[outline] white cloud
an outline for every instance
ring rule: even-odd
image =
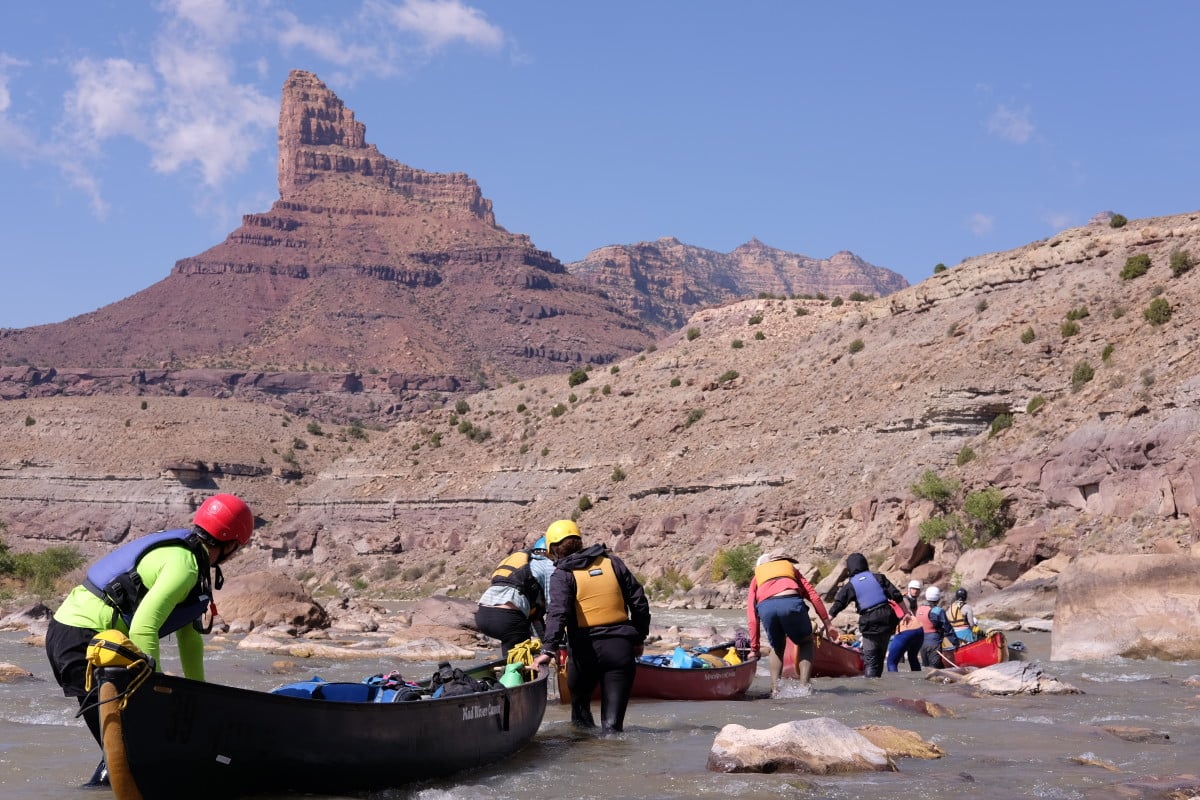
[[[175,19],[188,25],[197,33],[210,41],[228,44],[238,39],[241,31],[248,23],[248,17],[237,2],[230,3],[225,0],[168,0],[163,6],[173,12]]]
[[[300,48],[307,49],[319,57],[339,66],[354,67],[360,71],[369,71],[376,76],[393,74],[396,70],[375,46],[350,42],[340,33],[325,26],[310,25],[302,22],[290,11],[284,11],[279,16],[279,43],[285,51]]]
[[[64,106],[69,119],[96,140],[122,135],[138,137],[144,134],[147,122],[144,117],[145,104],[152,98],[155,88],[155,79],[149,68],[123,59],[110,59],[100,62],[84,59],[71,65],[76,81],[74,88],[65,95]],[[94,146],[94,141],[87,144]]]
[[[406,0],[398,5],[380,0],[367,0],[365,7],[380,14],[398,30],[415,34],[423,39],[425,50],[436,50],[456,40],[490,49],[496,49],[502,46],[505,38],[502,30],[488,21],[483,13],[477,9],[465,5],[458,0]]]
[[[1028,107],[1018,110],[1011,109],[1001,103],[993,112],[987,122],[987,133],[1017,144],[1025,144],[1031,139],[1035,129],[1030,119],[1031,111]]]
[[[1043,214],[1042,218],[1053,230],[1058,231],[1077,225],[1077,218],[1073,213],[1067,212],[1057,212],[1051,211]]]
[[[980,237],[985,236],[993,231],[995,221],[994,216],[978,212],[971,215],[967,222],[967,227],[975,236]]]

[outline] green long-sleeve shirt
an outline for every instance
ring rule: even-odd
[[[152,657],[161,670],[160,649],[158,631],[173,609],[183,602],[198,581],[199,569],[195,555],[184,547],[166,546],[153,549],[141,558],[136,569],[148,591],[137,607],[128,628],[122,618],[107,604],[82,585],[74,587],[53,617],[62,624],[99,631],[114,628],[126,633],[137,647]],[[204,680],[203,641],[201,634],[188,624],[175,632],[184,674],[189,679]]]

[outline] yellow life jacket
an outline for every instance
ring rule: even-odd
[[[586,568],[572,571],[576,582],[575,613],[576,623],[580,629],[625,622],[629,619],[624,597],[610,559],[605,556],[598,559]]]
[[[966,619],[962,609],[965,604],[964,601],[955,601],[949,608],[947,612],[947,617],[952,627],[959,628],[963,628],[968,627]]]
[[[786,560],[773,560],[765,563],[755,568],[755,578],[758,586],[762,586],[771,580],[779,578],[788,578],[795,582],[795,570],[791,562]]]

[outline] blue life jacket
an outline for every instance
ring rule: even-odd
[[[868,571],[858,573],[851,578],[850,582],[855,594],[856,602],[860,613],[886,602],[887,598],[883,588],[873,573]]]
[[[183,600],[170,613],[158,632],[160,638],[200,619],[212,601],[212,584],[207,547],[188,529],[174,529],[149,534],[119,547],[96,562],[88,570],[84,584],[91,592],[103,600],[118,613],[128,626],[138,606],[148,591],[137,571],[137,565],[148,552],[163,546],[184,547],[195,555],[199,572],[197,583]]]

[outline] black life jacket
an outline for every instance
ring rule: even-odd
[[[133,616],[148,590],[137,571],[137,565],[146,554],[159,547],[170,546],[185,547],[196,557],[199,578],[186,597],[170,613],[158,632],[160,638],[176,631],[190,623],[196,623],[209,608],[212,601],[213,584],[208,549],[192,530],[174,529],[149,534],[119,547],[96,562],[89,568],[83,584],[94,594],[103,600],[129,625]],[[217,589],[223,584],[223,576],[217,567]],[[211,620],[207,628],[196,627],[206,634],[211,628]]]
[[[532,550],[521,550],[511,554],[502,561],[493,572],[491,578],[491,585],[503,585],[515,588],[530,602],[530,616],[538,616],[544,609],[545,603],[543,589],[532,572],[530,565],[533,559]]]

